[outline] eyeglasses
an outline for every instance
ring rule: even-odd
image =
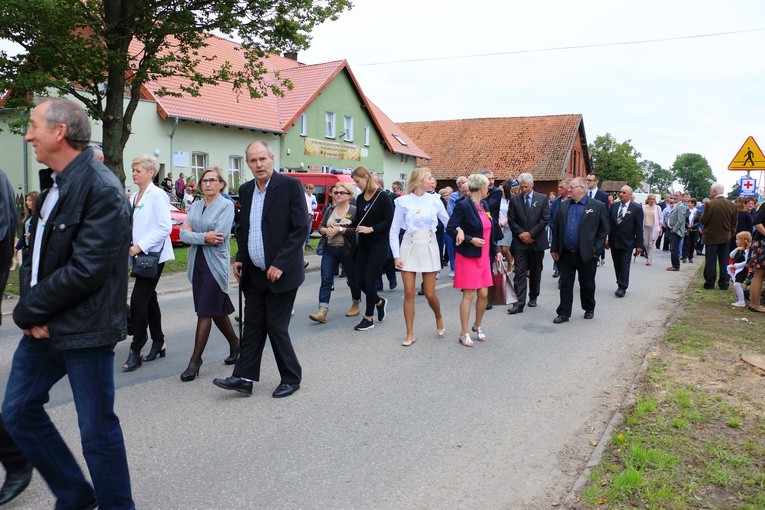
[[[201,182],[201,184],[212,184],[216,182],[220,182],[220,180],[218,179],[202,179]]]
[[[349,193],[344,191],[333,191],[332,194],[335,195],[349,195]]]

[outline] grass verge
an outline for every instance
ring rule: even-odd
[[[743,354],[765,354],[765,317],[729,305],[735,300],[733,291],[703,290],[701,277],[697,276],[687,298],[683,314],[671,326],[665,338],[656,348],[648,368],[639,384],[634,406],[625,412],[626,420],[615,432],[598,466],[593,470],[588,483],[577,499],[576,509],[765,509],[765,372],[740,360]]]

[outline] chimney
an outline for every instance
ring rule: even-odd
[[[284,54],[283,52],[283,57],[294,61],[297,61],[298,52],[286,52]]]

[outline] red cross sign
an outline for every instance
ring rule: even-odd
[[[756,180],[752,178],[742,178],[739,185],[740,191],[740,195],[754,195],[756,188]]]

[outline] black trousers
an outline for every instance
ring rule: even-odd
[[[728,242],[717,244],[706,244],[705,247],[704,288],[714,288],[718,270],[719,268],[719,277],[718,284],[721,289],[727,289],[729,286],[729,277],[726,269],[729,258]]]
[[[699,234],[698,230],[687,230],[686,233],[683,245],[683,251],[682,258],[692,261],[693,257],[696,252],[696,246]]]
[[[0,460],[7,472],[15,471],[23,468],[28,462],[24,455],[15,443],[7,431],[1,415],[0,416]]]
[[[161,345],[164,341],[164,337],[161,324],[161,311],[158,303],[156,289],[159,278],[155,279],[136,277],[130,301],[131,315],[131,323],[134,335],[130,348],[135,351],[140,351],[147,342],[147,324],[153,342]],[[159,276],[161,277],[165,262],[159,264]]]
[[[629,281],[631,262],[632,249],[616,249],[612,247],[610,248],[618,288],[626,290],[629,285]]]
[[[670,242],[671,238],[670,233],[671,232],[669,228],[669,227],[664,226],[666,227],[663,227],[663,251],[669,251],[670,249]],[[658,249],[658,244],[657,247]]]
[[[560,273],[560,303],[557,309],[557,314],[566,317],[570,317],[572,312],[574,279],[578,272],[581,306],[584,311],[595,311],[595,281],[597,258],[586,261],[582,261],[579,251],[564,250],[559,256],[558,265]]]
[[[255,267],[251,262],[247,260],[240,287],[245,297],[243,334],[240,343],[240,354],[233,371],[234,376],[259,381],[262,357],[267,337],[270,341],[282,383],[300,384],[302,376],[302,369],[292,345],[288,330],[294,303],[298,288],[281,293],[273,293],[269,288],[265,271]]]
[[[375,310],[375,306],[380,299],[377,293],[377,280],[381,273],[390,253],[390,249],[388,243],[388,237],[377,240],[370,243],[366,240],[362,240],[357,248],[356,254],[355,265],[357,281],[366,297],[365,316],[373,316]]]
[[[525,305],[526,301],[527,287],[529,299],[536,299],[540,292],[541,274],[543,267],[543,263],[544,251],[537,251],[530,249],[517,249],[512,251],[514,262],[514,286],[517,297],[519,306]],[[529,271],[528,284],[526,274],[527,270]]]

